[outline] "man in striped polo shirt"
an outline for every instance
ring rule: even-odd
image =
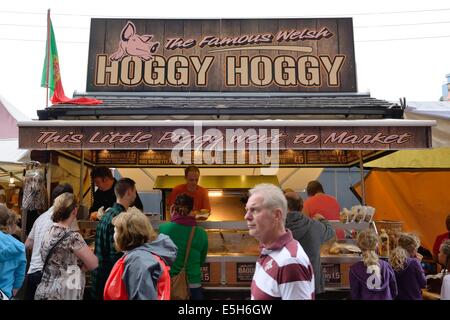
[[[261,254],[257,261],[251,288],[251,300],[258,300],[281,299],[285,300],[314,299],[314,275],[312,266],[308,257],[298,241],[293,238],[291,232],[284,227],[287,213],[287,201],[281,189],[272,184],[259,184],[249,191],[250,196],[247,202],[245,218],[249,229],[249,234],[256,238],[261,244]]]

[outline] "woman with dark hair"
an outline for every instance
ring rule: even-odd
[[[36,290],[35,297],[36,300],[81,300],[83,296],[85,281],[84,271],[96,269],[98,265],[98,259],[89,248],[79,233],[71,231],[70,227],[77,214],[78,205],[72,193],[63,193],[54,200],[54,211],[52,217],[54,224],[42,240],[41,251],[41,255],[44,266],[42,272],[42,279]]]
[[[184,267],[187,275],[191,297],[192,300],[203,300],[203,295],[201,285],[201,267],[204,263],[206,258],[208,247],[208,238],[206,232],[203,228],[196,226],[196,220],[192,210],[194,206],[194,199],[186,194],[181,194],[176,197],[175,202],[171,207],[171,222],[160,225],[159,232],[169,236],[178,248],[176,260],[170,271],[172,277],[178,274]],[[187,245],[192,231],[193,233],[191,244],[188,255],[186,260]]]

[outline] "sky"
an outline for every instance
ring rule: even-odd
[[[23,0],[19,1],[0,1],[0,94],[14,106],[30,118],[37,118],[36,111],[45,108],[46,90],[40,87],[40,82],[45,52],[46,24],[47,9],[51,8],[51,17],[56,38],[63,84],[67,96],[71,97],[74,91],[85,93],[90,20],[92,18],[292,18],[353,17],[358,88],[360,93],[368,92],[375,98],[398,102],[402,96],[408,101],[438,101],[442,94],[442,86],[446,81],[445,75],[450,74],[450,4],[448,0],[408,1],[376,0],[341,1],[331,0],[312,1],[288,0],[265,1],[260,0],[192,1],[138,1],[130,0],[123,2],[96,0],[62,1]]]

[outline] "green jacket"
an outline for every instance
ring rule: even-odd
[[[197,226],[196,227],[186,267],[186,273],[190,284],[201,284],[201,267],[204,263],[206,259],[208,248],[208,239],[206,231],[202,228]],[[185,257],[187,244],[192,227],[179,224],[172,222],[171,222],[160,225],[159,232],[169,236],[178,248],[177,256],[175,262],[172,266],[170,271],[171,277],[179,273],[183,265]]]

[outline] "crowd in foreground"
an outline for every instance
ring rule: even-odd
[[[196,225],[194,211],[196,199],[187,193],[177,194],[170,208],[171,221],[161,225],[158,233],[154,231],[147,217],[134,205],[137,195],[134,181],[126,177],[114,183],[116,201],[103,215],[97,227],[94,253],[87,245],[75,226],[78,205],[70,185],[60,185],[53,190],[52,197],[53,206],[38,218],[24,244],[10,235],[12,227],[12,213],[4,206],[0,204],[0,288],[5,298],[12,299],[24,284],[25,299],[46,300],[81,300],[85,295],[85,272],[92,271],[92,287],[91,298],[101,300],[163,300],[177,298],[200,300],[204,298],[201,286],[201,267],[206,259],[208,248],[208,238],[204,229]],[[284,192],[274,185],[260,184],[250,190],[245,209],[245,217],[250,234],[260,242],[261,248],[251,286],[251,299],[317,299],[324,293],[320,262],[320,246],[337,235],[325,217],[317,212],[311,217],[302,213],[303,202],[296,192]],[[369,300],[420,300],[427,281],[417,251],[421,243],[417,236],[407,233],[400,234],[397,245],[387,261],[378,256],[379,237],[371,228],[357,234],[357,244],[362,252],[362,260],[351,266],[349,273],[351,298]],[[450,275],[448,271],[450,256],[450,240],[442,239],[438,255],[443,275],[441,299],[450,299]],[[26,277],[26,249],[33,252]]]

